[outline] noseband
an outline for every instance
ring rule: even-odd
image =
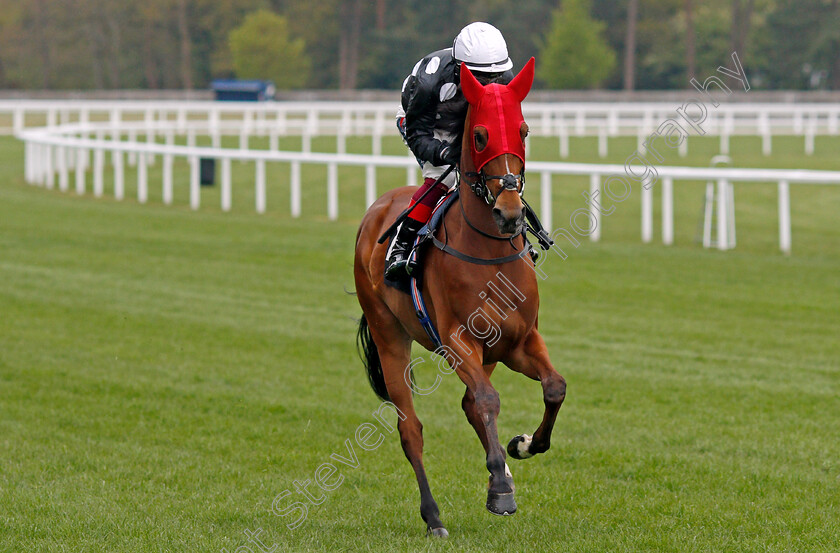
[[[502,176],[497,175],[487,176],[483,170],[476,172],[467,172],[463,174],[470,178],[469,185],[472,191],[490,207],[494,207],[497,197],[494,196],[487,185],[487,181],[492,180],[499,180],[502,185],[502,192],[509,190],[516,191],[521,198],[523,196],[525,185],[524,165],[519,175],[514,175],[510,173]]]

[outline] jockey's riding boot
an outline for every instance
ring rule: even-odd
[[[392,280],[396,280],[408,274],[408,263],[412,245],[417,233],[424,224],[416,220],[408,217],[400,226],[394,239],[390,247],[386,264],[385,276]]]

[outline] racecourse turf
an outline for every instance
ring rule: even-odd
[[[294,531],[272,511],[273,498],[308,478],[335,453],[348,457],[345,443],[362,423],[373,423],[378,401],[369,389],[354,343],[359,307],[351,292],[354,236],[363,210],[363,171],[341,170],[340,219],[325,220],[325,170],[306,167],[302,218],[288,216],[288,166],[269,166],[269,213],[253,213],[253,166],[234,162],[234,210],[220,212],[217,187],[206,187],[197,213],[187,208],[186,165],[177,164],[175,205],[160,203],[160,159],[150,170],[152,189],[148,206],[136,203],[130,170],[126,201],[114,201],[110,174],[104,199],[24,185],[21,145],[9,137],[0,140],[0,551],[257,552],[244,533],[261,529],[260,541],[281,551],[828,552],[840,548],[840,187],[792,186],[793,255],[779,254],[774,183],[735,186],[738,247],[728,252],[703,250],[695,241],[705,183],[676,183],[676,245],[640,244],[638,190],[605,221],[603,239],[549,260],[541,290],[540,326],[553,360],[570,385],[549,452],[527,461],[511,461],[520,509],[513,517],[495,517],[484,509],[487,477],[482,448],[459,408],[463,385],[451,374],[432,395],[415,398],[425,433],[425,463],[450,539],[425,539],[415,479],[394,432],[373,452],[355,447],[358,468],[338,464],[343,479]],[[839,169],[840,138],[818,138],[815,156],[803,156],[801,137],[777,138],[772,158],[762,157],[758,139],[733,139],[733,165]],[[501,395],[500,438],[534,430],[543,410],[539,385],[500,366],[492,378]],[[553,200],[556,226],[582,205],[588,179],[556,179]],[[688,157],[667,162],[707,166],[718,142],[692,138]],[[572,141],[572,159],[597,162],[594,139]],[[611,140],[609,161],[620,162],[635,149],[635,139]],[[556,141],[533,139],[531,159],[556,159]],[[403,170],[379,172],[380,191],[405,181]],[[435,373],[430,363],[415,369],[420,385],[430,385]],[[528,193],[538,207],[538,177],[533,175]],[[349,146],[363,152],[370,144],[361,138]],[[404,152],[396,139],[385,151]]]

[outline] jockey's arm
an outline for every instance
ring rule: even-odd
[[[447,147],[456,148],[434,137],[434,130],[436,122],[439,88],[433,75],[427,75],[422,69],[417,76],[411,76],[407,85],[407,91],[408,99],[405,107],[406,137],[409,147],[418,159],[428,162],[435,166],[449,165]]]

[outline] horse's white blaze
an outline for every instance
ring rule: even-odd
[[[529,451],[529,447],[532,441],[532,435],[523,434],[522,437],[525,438],[517,443],[517,451],[521,459],[522,458],[529,458],[533,456]]]

